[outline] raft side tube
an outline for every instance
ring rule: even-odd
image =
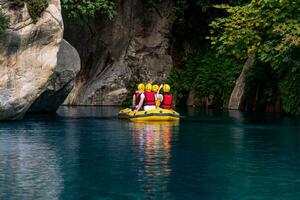
[[[120,119],[128,119],[132,121],[179,121],[180,119],[180,115],[176,111],[172,110],[157,108],[159,109],[155,109],[147,111],[138,111],[135,115],[134,112],[132,110],[128,109],[124,109],[120,111],[118,116],[119,116]]]

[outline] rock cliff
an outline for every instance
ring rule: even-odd
[[[79,57],[69,45],[62,41],[64,27],[61,13],[60,0],[48,0],[48,7],[44,10],[39,18],[33,20],[30,15],[26,4],[18,7],[12,6],[11,1],[7,0],[0,0],[1,12],[5,14],[9,21],[9,27],[0,39],[0,120],[12,120],[21,119],[32,105],[31,111],[45,111],[42,105],[46,105],[48,111],[55,111],[62,102],[72,87],[72,81],[79,70],[80,64]],[[71,59],[67,59],[66,55],[74,55],[77,60]],[[57,54],[61,48],[60,55]],[[49,91],[53,92],[49,96]],[[49,98],[43,98],[48,95]]]
[[[57,65],[54,70],[54,73],[48,83],[49,83],[47,88],[35,101],[30,108],[28,112],[35,113],[54,113],[65,100],[73,88],[74,84],[75,78],[80,69],[80,58],[75,48],[70,45],[66,40],[62,40],[59,51],[57,57]]]
[[[150,81],[157,82],[164,82],[168,76],[172,66],[172,57],[168,55],[169,41],[168,37],[170,29],[172,16],[171,9],[171,1],[167,0],[159,4],[157,8],[153,9],[148,9],[143,0],[132,0],[128,1],[118,1],[117,15],[112,21],[100,19],[84,19],[79,23],[73,22],[66,17],[65,22],[66,26],[65,37],[78,51],[81,57],[82,63],[82,68],[76,80],[74,88],[65,103],[69,105],[118,105],[122,103],[128,94],[130,88],[134,87],[137,82],[146,82]]]

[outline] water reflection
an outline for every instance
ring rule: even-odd
[[[11,136],[0,132],[0,199],[59,199],[59,197],[63,187],[63,183],[62,174],[61,174],[57,156],[54,150],[49,145],[44,142],[42,137],[35,136],[34,142],[24,131],[24,134],[20,134],[17,136]]]
[[[146,198],[168,198],[168,188],[169,178],[171,171],[170,165],[171,151],[171,142],[174,136],[176,138],[176,130],[178,126],[178,122],[150,122],[146,123],[142,122],[135,123],[131,123],[130,125],[134,133],[134,138],[135,144],[138,148],[137,152],[140,162],[144,164],[139,167],[138,176],[140,184],[142,190],[146,191]]]

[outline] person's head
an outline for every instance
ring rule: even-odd
[[[164,94],[165,93],[169,93],[171,88],[170,89],[170,85],[166,84],[164,84],[163,89]]]
[[[152,90],[153,92],[157,92],[159,88],[160,87],[156,84],[152,86]]]
[[[147,83],[145,89],[147,92],[151,92],[152,90],[152,86],[149,82],[148,85]]]
[[[137,86],[138,90],[139,91],[144,91],[145,89],[145,85],[142,83],[138,84],[138,88]]]

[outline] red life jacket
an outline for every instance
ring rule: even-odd
[[[152,92],[146,92],[148,91],[144,92],[145,97],[144,104],[145,106],[150,105],[155,105],[155,94]]]
[[[171,94],[163,94],[163,100],[160,106],[161,108],[166,109],[171,109],[172,101],[173,99]]]
[[[141,93],[137,92],[135,92],[134,96],[135,94],[135,105],[138,105],[140,101],[140,99]]]

